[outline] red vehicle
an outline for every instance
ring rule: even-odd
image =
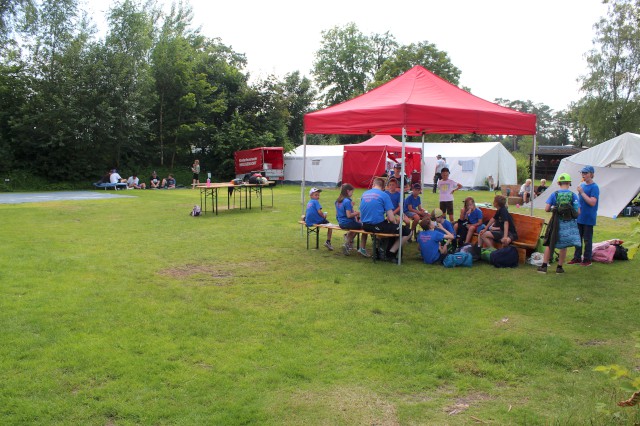
[[[235,173],[237,178],[241,178],[248,173],[259,173],[271,180],[284,180],[284,155],[282,147],[260,147],[260,148],[238,151],[234,153],[235,163]]]

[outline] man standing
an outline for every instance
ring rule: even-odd
[[[441,178],[441,173],[443,168],[445,167],[446,163],[445,161],[439,153],[436,158],[438,158],[437,159],[434,178],[433,193],[435,194],[436,193],[438,180],[442,179]]]
[[[399,234],[399,219],[393,214],[394,207],[388,194],[383,191],[384,187],[384,180],[381,178],[374,178],[372,189],[363,193],[360,206],[361,219],[363,224],[363,229],[368,232],[394,234]],[[393,244],[385,250],[380,248],[378,253],[373,254],[379,258],[388,259],[397,264],[396,254],[400,246],[400,238],[395,238]],[[411,235],[411,231],[408,227],[402,226],[402,241],[407,242]]]
[[[580,237],[583,243],[583,247],[576,247],[573,258],[568,264],[579,264],[582,266],[591,266],[592,260],[592,251],[593,229],[596,224],[596,219],[599,200],[599,186],[593,181],[594,173],[594,169],[590,164],[581,169],[583,181],[577,188],[580,207],[580,213],[577,220]],[[584,247],[584,252],[581,248]]]

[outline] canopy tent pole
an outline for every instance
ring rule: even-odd
[[[424,152],[425,134],[423,131],[422,135],[421,156],[421,165],[420,180],[422,191],[423,193],[424,191],[424,176],[426,164],[425,161]]]
[[[532,160],[532,179],[530,199],[529,204],[530,202],[530,216],[533,216],[533,204],[535,192],[535,188],[536,156],[536,136],[534,133],[533,137]]]
[[[306,215],[305,214],[305,200],[306,166],[306,147],[307,137],[305,132],[303,135],[303,170],[301,188],[301,202],[302,216]],[[301,225],[301,236],[302,234],[303,228]]]
[[[401,265],[402,261],[402,242],[403,236],[402,232],[403,220],[404,201],[405,195],[404,191],[405,177],[405,170],[406,162],[405,153],[406,135],[406,131],[403,126],[402,133],[402,149],[401,156],[402,160],[401,175],[401,184],[400,186],[402,193],[400,208],[400,219],[398,228],[399,236],[399,246],[397,254],[398,263],[396,264]]]

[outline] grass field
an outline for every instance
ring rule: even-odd
[[[305,249],[305,240],[296,222],[301,213],[300,188],[285,186],[274,189],[275,206],[259,210],[233,210],[192,218],[188,214],[200,200],[197,190],[126,192],[136,198],[0,205],[0,424],[272,424],[329,425],[461,424],[528,425],[639,424],[639,407],[619,408],[614,403],[630,396],[606,375],[592,370],[599,365],[619,364],[640,376],[635,334],[639,309],[638,260],[589,267],[567,266],[565,275],[537,274],[531,265],[503,271],[481,263],[469,268],[451,270],[420,263],[415,243],[406,246],[403,266],[381,263],[340,253],[341,232],[334,235],[335,251]],[[594,241],[617,237],[626,240],[635,218],[599,219]],[[332,218],[337,190],[322,191],[321,202]],[[471,192],[478,202],[491,201],[492,192]],[[422,203],[433,209],[436,195],[425,192]],[[456,193],[456,206],[468,194]]]

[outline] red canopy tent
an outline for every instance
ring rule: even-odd
[[[403,135],[403,130],[409,135],[419,135],[425,133],[457,134],[534,135],[536,131],[536,116],[512,110],[484,100],[473,95],[442,79],[421,66],[416,66],[403,74],[381,86],[353,99],[304,116],[304,128],[306,134],[372,134]]]
[[[534,135],[533,152],[535,156],[536,142],[536,116],[509,109],[479,98],[438,77],[421,66],[417,65],[408,71],[383,85],[351,100],[304,116],[304,136],[303,143],[306,147],[306,134],[349,134],[402,135],[402,157],[404,157],[406,135],[443,134],[467,134],[471,133],[503,135]],[[304,174],[303,170],[302,205],[304,209]],[[535,162],[532,176],[535,177]],[[403,176],[405,172],[403,164]]]
[[[377,135],[366,141],[358,144],[349,145],[345,145],[344,149],[342,182],[349,183],[358,188],[367,188],[371,186],[371,182],[374,176],[380,176],[385,172],[386,166],[387,158],[397,161],[402,161],[402,143],[391,136],[387,135]],[[406,147],[405,158],[406,169],[412,171],[414,170],[421,171],[421,148]]]

